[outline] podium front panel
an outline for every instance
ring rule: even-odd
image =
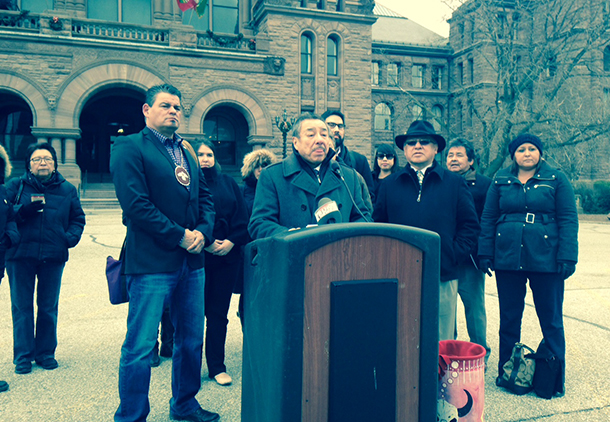
[[[398,240],[374,236],[362,236],[337,241],[324,246],[308,255],[305,260],[303,347],[303,371],[302,422],[316,422],[328,420],[329,402],[329,357],[333,352],[330,348],[330,284],[342,280],[361,280],[365,283],[381,279],[398,279],[398,287],[394,304],[387,304],[396,308],[398,313],[395,335],[396,340],[396,409],[397,421],[418,420],[417,414],[419,395],[420,321],[420,304],[422,277],[422,252],[414,247]],[[371,368],[353,368],[354,372],[371,373],[376,369]],[[354,390],[350,393],[356,396],[362,392]]]

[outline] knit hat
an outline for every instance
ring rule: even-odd
[[[509,145],[508,147],[511,159],[514,159],[515,152],[522,144],[529,143],[535,146],[539,150],[541,157],[543,153],[543,146],[542,142],[540,138],[534,135],[528,134],[521,134],[516,137]]]

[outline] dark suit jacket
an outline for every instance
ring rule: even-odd
[[[365,156],[361,154],[354,151],[349,151],[348,149],[344,144],[341,148],[341,152],[339,155],[340,160],[342,160],[342,163],[356,170],[363,178],[366,184],[370,194],[373,195],[375,187],[374,184],[371,170],[368,161]]]
[[[189,163],[191,177],[190,190],[179,184],[174,174],[175,164],[165,148],[147,128],[137,134],[115,138],[111,153],[110,168],[127,229],[125,249],[125,274],[145,274],[176,271],[180,269],[185,257],[190,267],[195,269],[202,268],[204,264],[204,254],[191,254],[179,246],[185,229],[198,230],[204,235],[206,247],[214,241],[212,234],[215,214],[211,195],[198,164],[187,150],[184,155]]]

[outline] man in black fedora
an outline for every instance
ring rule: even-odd
[[[468,256],[477,239],[480,229],[473,199],[464,179],[459,175],[442,168],[435,160],[435,156],[445,148],[445,139],[437,133],[428,121],[414,121],[406,133],[395,138],[395,142],[398,148],[404,151],[407,163],[404,169],[387,177],[380,186],[374,209],[373,218],[376,222],[400,224],[416,227],[436,232],[441,237],[439,324],[439,340],[454,339],[458,281],[457,265]]]

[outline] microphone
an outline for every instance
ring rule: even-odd
[[[356,210],[365,221],[370,222],[374,222],[366,217],[359,208],[342,174],[339,163],[335,160],[331,160],[330,165],[330,169],[343,183],[345,187],[353,205]],[[321,198],[320,202],[326,198]]]
[[[330,164],[330,168],[333,173],[337,175],[340,179],[344,181],[344,179],[340,169],[340,165],[335,160],[331,160]]]
[[[321,198],[318,204],[318,208],[314,213],[318,225],[329,224],[342,223],[342,216],[339,210],[336,202],[326,197],[323,198]]]

